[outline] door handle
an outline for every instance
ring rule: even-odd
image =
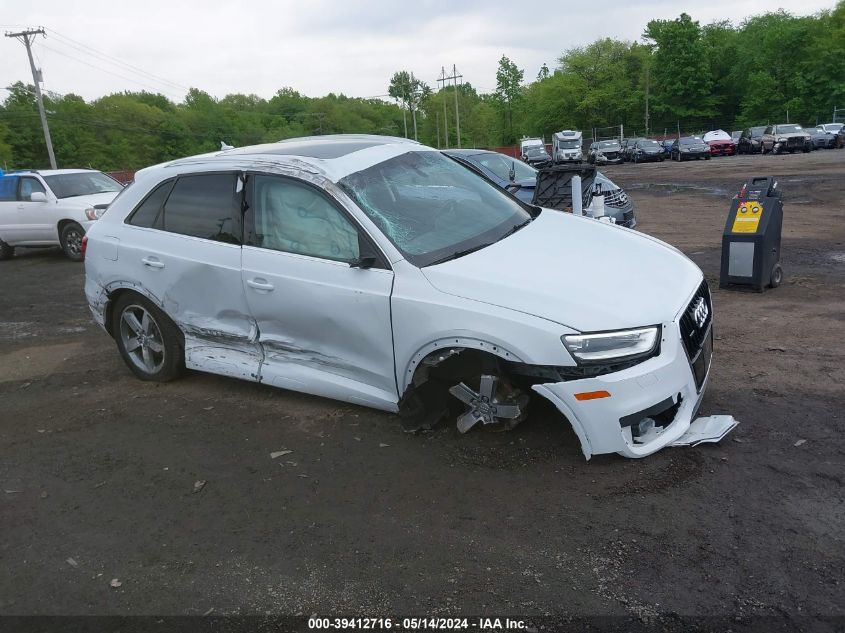
[[[247,285],[257,290],[268,291],[274,290],[274,286],[262,278],[254,278],[256,279],[246,280]]]
[[[141,260],[144,265],[151,268],[156,268],[160,269],[165,267],[165,264],[157,259],[152,257],[146,257]]]

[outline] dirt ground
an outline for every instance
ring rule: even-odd
[[[576,437],[550,407],[537,406],[528,420],[510,433],[473,432],[461,437],[452,427],[421,435],[404,434],[396,416],[227,378],[196,374],[163,386],[139,382],[124,366],[111,339],[91,322],[83,293],[83,266],[64,259],[58,250],[26,251],[0,267],[0,614],[437,614],[614,615],[644,620],[681,615],[845,616],[845,335],[845,151],[829,150],[806,155],[730,157],[694,162],[608,167],[605,172],[632,194],[641,230],[679,247],[702,267],[713,289],[716,330],[714,365],[702,413],[731,413],[742,423],[722,444],[668,449],[641,461],[603,455],[584,462]],[[776,174],[784,192],[783,287],[763,293],[718,290],[721,236],[731,196],[748,176]],[[271,451],[293,451],[271,460]]]

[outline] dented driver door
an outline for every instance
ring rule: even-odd
[[[363,268],[355,266],[360,255],[360,230],[337,203],[316,187],[293,178],[256,174],[248,178],[245,242],[242,258],[243,282],[248,304],[258,328],[258,339],[263,351],[259,380],[276,386],[394,411],[398,400],[395,380],[390,311],[393,272],[386,267]]]

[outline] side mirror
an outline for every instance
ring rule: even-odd
[[[512,161],[511,164],[508,175],[509,175],[509,180],[512,182],[516,181],[515,180],[515,161]]]
[[[32,193],[30,197],[30,201],[35,202],[47,202],[47,195],[43,192],[37,191]]]

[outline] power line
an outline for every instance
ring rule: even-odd
[[[52,35],[58,38],[63,44],[80,52],[126,68],[151,79],[174,88],[187,91],[189,87],[170,80],[123,61],[116,57],[98,50],[86,44],[77,41],[52,29],[47,29]]]
[[[161,89],[143,82],[125,76],[107,69],[101,67],[64,52],[41,43],[42,47],[82,64],[122,79],[131,82],[149,89],[157,93],[163,93],[172,98],[174,94],[168,93],[164,93]]]

